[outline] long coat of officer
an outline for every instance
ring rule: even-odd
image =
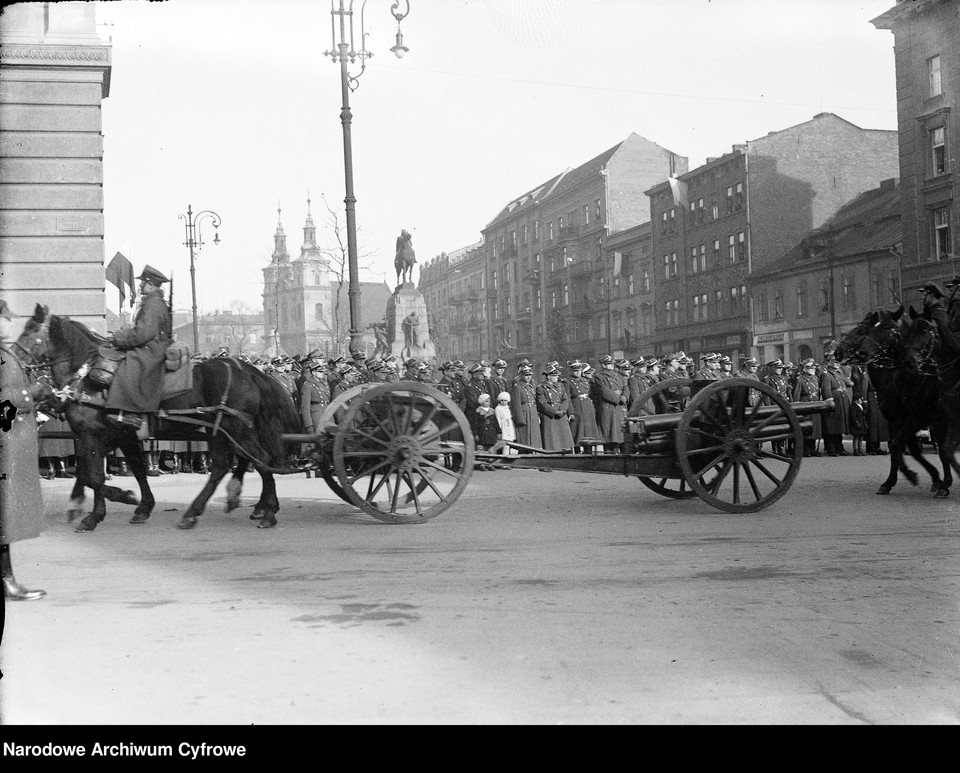
[[[510,391],[511,395],[511,412],[517,436],[516,443],[536,448],[542,448],[542,440],[539,414],[536,403],[536,385],[533,380],[532,367],[521,365]]]
[[[592,394],[596,410],[597,426],[606,451],[617,451],[623,442],[623,426],[626,414],[627,399],[625,382],[615,370],[615,364],[611,355],[605,355],[600,359],[601,369],[594,375],[592,383]]]
[[[664,356],[663,361],[663,367],[659,375],[659,381],[679,380],[688,378],[685,371],[681,370],[680,363],[681,357],[680,353],[671,353]],[[669,412],[678,412],[683,410],[690,395],[690,390],[689,386],[666,387],[663,393],[667,400]]]
[[[816,373],[817,367],[816,363],[811,357],[801,362],[802,370],[794,387],[792,398],[794,402],[814,402],[822,399],[819,379]],[[804,436],[804,456],[821,456],[816,449],[816,443],[822,436],[820,414],[814,414],[810,416],[813,426],[810,434]]]
[[[320,428],[320,419],[324,410],[330,402],[330,397],[325,377],[325,368],[322,362],[310,359],[306,364],[305,370],[306,376],[302,381],[299,394],[300,413],[304,433],[308,434],[318,432]]]
[[[563,385],[559,383],[560,373],[558,367],[544,369],[543,374],[546,380],[536,386],[536,402],[539,415],[544,450],[567,450],[573,448],[574,440],[570,427],[569,410],[569,398]]]
[[[570,376],[565,380],[569,397],[569,413],[571,417],[570,428],[573,435],[575,445],[583,447],[584,451],[589,451],[595,443],[599,443],[601,439],[596,420],[596,413],[591,393],[591,382],[582,376],[585,364],[578,360],[574,360],[569,363]]]
[[[437,385],[439,389],[449,396],[458,406],[462,412],[465,410],[466,403],[465,396],[465,387],[463,382],[457,374],[455,362],[448,360],[441,364],[440,369],[442,376]]]
[[[496,396],[504,392],[509,393],[510,387],[510,382],[504,375],[508,364],[503,359],[497,359],[492,364],[491,371],[491,375],[488,380],[489,386],[489,393],[495,402]]]
[[[136,414],[156,412],[160,407],[166,352],[169,345],[170,317],[169,309],[163,299],[162,285],[170,280],[147,264],[139,277],[141,297],[140,307],[135,316],[133,328],[120,328],[113,335],[114,345],[126,354],[118,367],[107,397],[106,408],[122,421],[124,412]],[[141,418],[134,416],[131,423],[139,426]]]

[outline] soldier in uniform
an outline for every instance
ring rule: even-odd
[[[560,383],[560,370],[556,367],[550,367],[543,371],[544,381],[536,387],[536,403],[540,418],[541,433],[544,450],[571,450],[574,445],[574,439],[570,428],[569,401],[566,391]]]
[[[438,386],[446,394],[457,404],[461,411],[465,411],[466,402],[465,397],[465,385],[457,373],[456,363],[453,361],[448,360],[441,364],[440,368],[442,376]]]
[[[726,355],[720,356],[719,363],[720,367],[718,372],[720,378],[733,378],[732,365],[732,359]]]
[[[514,376],[511,381],[511,386],[517,383],[521,376],[522,372],[525,367],[529,367],[532,374],[532,363],[526,358],[522,358],[517,364],[517,372]]]
[[[492,374],[489,378],[490,394],[494,398],[504,392],[509,392],[510,384],[504,374],[508,365],[503,359],[497,359],[492,364]]]
[[[783,373],[784,369],[784,363],[779,357],[766,363],[767,375],[763,378],[763,382],[771,387],[787,401],[791,401],[792,397],[792,389],[787,378]],[[772,446],[775,453],[783,453],[784,447],[784,443],[781,439],[777,441],[772,441]],[[772,404],[772,398],[766,397],[764,401],[768,404]],[[792,453],[792,447],[787,450]]]
[[[353,387],[358,383],[359,371],[351,364],[345,363],[340,372],[340,377],[335,386],[331,395],[331,400],[336,399],[339,395]]]
[[[536,385],[534,384],[532,366],[519,366],[518,373],[511,390],[511,409],[517,434],[516,443],[536,448],[542,448],[542,442],[539,415],[536,403]]]
[[[432,374],[432,368],[428,362],[424,361],[420,361],[417,367],[417,381],[435,386],[437,383]]]
[[[762,381],[758,373],[759,363],[757,359],[753,356],[741,359],[741,367],[737,375],[737,377]],[[762,395],[758,390],[750,389],[749,401],[751,406],[755,406],[760,403]]]
[[[835,405],[833,410],[821,415],[821,424],[824,441],[824,446],[827,456],[842,456],[847,454],[843,447],[843,436],[850,433],[849,424],[850,402],[847,392],[848,387],[852,388],[854,382],[845,376],[842,371],[839,362],[834,359],[828,362],[826,369],[820,376],[820,388],[823,399],[833,397]]]
[[[680,364],[681,357],[680,353],[670,353],[663,358],[663,368],[659,376],[660,381],[683,379],[687,377]],[[690,394],[689,386],[673,387],[664,390],[664,396],[666,397],[670,412],[677,412],[682,411]]]
[[[817,364],[811,357],[801,362],[802,369],[792,393],[793,402],[814,402],[822,399],[819,379],[816,374]],[[816,457],[821,455],[816,448],[817,441],[822,437],[821,424],[819,414],[814,414],[810,417],[813,423],[813,427],[809,435],[804,435],[804,456]]]
[[[399,380],[404,381],[419,381],[419,360],[415,358],[409,358],[403,363],[404,367],[404,371]]]
[[[600,360],[601,370],[594,375],[592,395],[596,410],[598,431],[604,443],[604,450],[608,452],[620,452],[624,438],[623,433],[627,402],[626,384],[615,369],[615,363],[611,355],[604,355]]]
[[[143,421],[142,414],[156,412],[160,407],[166,351],[170,343],[170,312],[163,298],[163,284],[169,281],[163,274],[147,264],[139,277],[141,298],[140,307],[135,315],[133,327],[122,328],[113,334],[113,345],[126,354],[119,364],[106,399],[106,407],[112,420],[139,428]]]
[[[600,435],[596,421],[596,413],[591,394],[591,383],[582,375],[585,365],[577,358],[568,364],[570,374],[566,381],[566,385],[569,397],[569,411],[571,418],[570,428],[574,439],[574,445],[586,453],[592,451],[594,445],[600,442]]]
[[[299,401],[302,429],[305,434],[317,434],[321,429],[321,417],[330,400],[330,394],[325,376],[326,367],[322,360],[308,355],[308,359],[304,362],[303,369],[305,375],[301,382],[299,390]],[[311,473],[308,469],[305,474],[307,478],[311,477]],[[314,477],[319,477],[319,473],[314,472]],[[304,445],[304,450],[309,446]]]
[[[720,362],[720,355],[715,353],[710,352],[701,356],[702,367],[694,373],[692,377],[693,381],[713,381],[722,378],[719,374]]]
[[[469,420],[475,421],[476,410],[479,406],[479,397],[483,394],[489,394],[487,380],[483,374],[483,366],[479,363],[473,363],[468,370],[469,374],[469,380],[464,389],[465,412]]]

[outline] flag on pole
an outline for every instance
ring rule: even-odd
[[[134,306],[136,296],[134,270],[132,264],[123,254],[118,251],[107,266],[105,272],[105,279],[115,285],[119,291],[121,308],[125,299],[125,285],[129,287],[130,293],[130,307]]]
[[[674,205],[685,211],[688,205],[687,184],[675,177],[671,176],[668,180],[672,193]]]
[[[622,254],[616,250],[614,253],[614,263],[613,276],[620,276],[622,269]]]

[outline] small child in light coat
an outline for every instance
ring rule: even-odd
[[[510,394],[506,392],[501,392],[497,397],[498,402],[497,406],[494,410],[499,425],[500,439],[504,441],[510,441],[515,442],[517,438],[510,405],[511,399]],[[509,455],[518,453],[517,449],[505,445],[501,451],[501,455]]]

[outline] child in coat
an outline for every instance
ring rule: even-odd
[[[510,404],[511,400],[510,394],[506,392],[501,392],[498,396],[498,402],[497,406],[494,410],[499,426],[500,440],[516,442],[516,433]],[[519,453],[516,449],[505,445],[501,451],[501,455],[509,455]]]
[[[495,445],[499,438],[499,426],[495,410],[491,405],[490,394],[481,394],[478,399],[478,405],[476,412],[478,416],[476,425],[477,433],[475,437],[478,447],[482,450],[486,450]]]

